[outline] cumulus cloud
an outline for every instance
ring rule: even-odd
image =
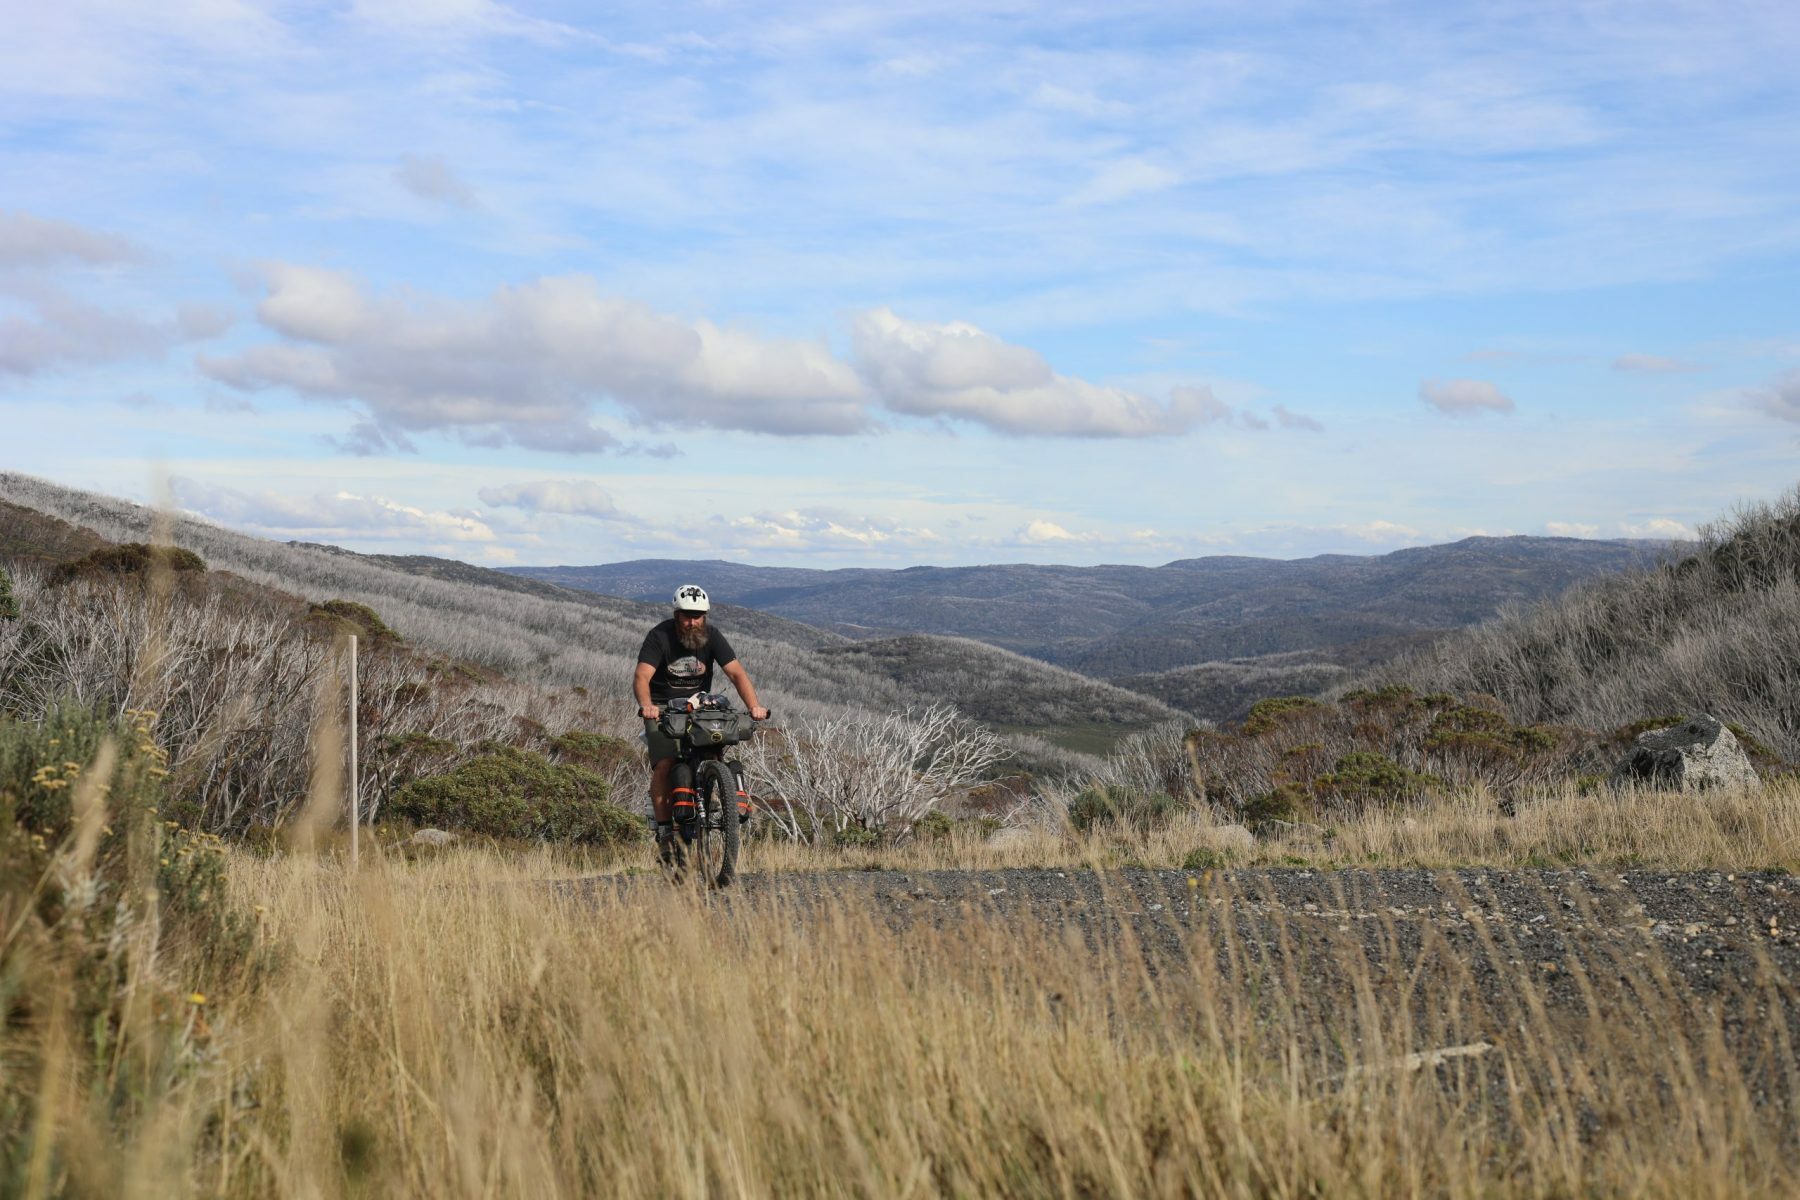
[[[1336,531],[1361,541],[1380,544],[1409,542],[1423,537],[1421,531],[1400,523],[1382,519],[1362,523],[1333,527]]]
[[[41,268],[73,262],[91,266],[99,266],[127,262],[139,257],[136,249],[124,238],[65,222],[42,218],[20,210],[0,210],[0,268],[15,267]]]
[[[969,421],[1000,432],[1027,435],[1089,437],[1147,437],[1182,433],[1219,417],[1222,406],[1205,388],[1178,388],[1164,405],[1129,391],[1056,374],[1037,351],[1009,343],[973,325],[961,322],[933,323],[910,321],[883,307],[860,314],[853,323],[852,334],[858,366],[888,409],[905,414]]]
[[[498,537],[490,525],[474,513],[428,510],[383,498],[344,491],[300,497],[286,496],[268,491],[247,491],[217,486],[178,476],[169,481],[176,504],[205,518],[263,536],[315,541],[389,541],[436,544],[495,543]]]
[[[1750,399],[1753,406],[1767,414],[1786,421],[1800,423],[1800,370],[1792,370],[1779,375],[1768,384],[1751,392]]]
[[[1546,532],[1552,536],[1576,538],[1593,538],[1598,536],[1600,529],[1597,525],[1576,522],[1548,521],[1545,525]]]
[[[580,516],[601,519],[618,519],[621,515],[611,495],[601,486],[590,481],[551,481],[547,480],[479,489],[478,495],[483,503],[496,507],[514,507],[528,512]]]
[[[742,331],[661,314],[640,303],[604,294],[584,275],[549,278],[499,289],[480,302],[457,302],[418,296],[371,296],[346,272],[277,263],[266,268],[267,294],[256,311],[264,326],[286,339],[231,355],[199,358],[201,369],[214,379],[243,390],[283,388],[317,399],[349,403],[366,411],[359,441],[403,447],[409,435],[448,430],[474,443],[582,453],[618,448],[618,439],[591,423],[596,404],[611,403],[637,424],[654,427],[727,429],[784,435],[852,433],[872,425],[862,384],[854,371],[817,342],[764,338]]]
[[[928,528],[909,526],[893,519],[853,514],[833,509],[813,508],[712,519],[705,530],[696,530],[703,543],[722,550],[912,550],[939,545],[944,539]]]
[[[1696,372],[1706,369],[1701,365],[1674,358],[1645,354],[1626,354],[1615,359],[1611,365],[1615,371],[1644,374],[1679,374]]]
[[[179,339],[179,331],[168,323],[93,305],[47,283],[12,290],[28,311],[0,317],[0,375],[29,376],[57,368],[100,364],[161,353]]]
[[[1455,417],[1471,416],[1484,412],[1511,414],[1515,409],[1515,403],[1490,382],[1464,379],[1439,380],[1431,379],[1420,384],[1419,395],[1421,402],[1443,414]]]
[[[401,187],[419,199],[465,209],[476,207],[476,197],[473,190],[443,158],[435,156],[406,154],[395,169],[393,177]]]
[[[1619,526],[1620,532],[1627,537],[1664,540],[1695,540],[1698,535],[1692,527],[1674,519],[1663,517],[1654,517],[1638,522],[1622,522]]]

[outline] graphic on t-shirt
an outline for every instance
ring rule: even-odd
[[[667,671],[670,676],[676,679],[686,680],[701,677],[707,672],[707,667],[696,657],[689,655],[672,661],[667,664]]]

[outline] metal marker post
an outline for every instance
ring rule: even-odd
[[[357,636],[351,635],[349,639],[349,783],[352,842],[351,847],[351,863],[354,870],[359,864],[360,796],[358,761],[358,704]]]

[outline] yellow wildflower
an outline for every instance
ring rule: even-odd
[[[202,993],[196,991],[189,994],[187,998],[190,1003],[196,1005],[204,1005],[207,1001],[206,996]]]

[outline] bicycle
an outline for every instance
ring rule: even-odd
[[[678,756],[671,775],[672,814],[677,839],[677,873],[690,868],[703,886],[725,888],[735,879],[737,854],[750,807],[743,766],[735,759],[725,760],[726,748],[749,740],[756,728],[750,713],[736,711],[726,696],[703,693],[693,697],[672,699],[663,706],[658,725],[678,745]]]

